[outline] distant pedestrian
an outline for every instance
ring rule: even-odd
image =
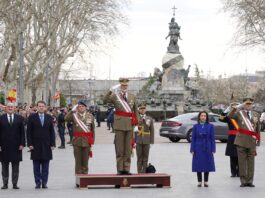
[[[100,117],[101,112],[99,107],[97,105],[95,108],[95,114],[97,125],[97,127],[100,127],[101,123],[101,115]]]
[[[58,126],[57,124],[58,128],[59,136],[61,141],[61,145],[57,148],[61,149],[65,149],[65,120],[64,122],[65,112],[63,108],[62,110],[61,108],[60,113],[57,120],[58,120]]]
[[[110,131],[113,132],[113,128],[114,116],[115,108],[113,107],[109,109],[109,112],[107,116],[107,120],[108,130],[112,130]]]
[[[208,122],[208,113],[204,111],[200,111],[198,115],[198,123],[193,126],[192,135],[192,140],[190,150],[193,156],[192,163],[192,172],[196,172],[197,174],[198,183],[198,187],[202,187],[202,173],[204,173],[204,186],[208,188],[208,182],[209,172],[215,172],[215,167],[214,158],[213,154],[217,151],[216,150],[214,128],[214,126]]]

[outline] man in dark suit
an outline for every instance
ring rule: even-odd
[[[52,151],[55,147],[55,135],[53,125],[53,118],[49,115],[45,113],[46,107],[46,103],[43,101],[37,101],[37,113],[30,115],[28,119],[27,130],[27,144],[31,152],[31,160],[33,160],[34,175],[36,186],[35,188],[38,189],[42,186],[42,188],[47,189],[48,176],[49,172],[49,161],[52,160]]]
[[[9,164],[11,161],[12,167],[12,177],[13,189],[20,189],[17,185],[19,174],[19,162],[22,161],[22,151],[25,145],[25,135],[23,122],[23,118],[15,113],[15,107],[13,103],[8,103],[6,107],[6,114],[0,115],[0,159],[2,166],[2,171],[3,185],[1,189],[8,189],[9,169]]]

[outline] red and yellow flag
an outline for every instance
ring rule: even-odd
[[[6,99],[11,102],[15,102],[17,97],[17,95],[16,88],[11,89],[8,93],[8,97]]]
[[[56,94],[52,97],[55,101],[56,100],[60,99],[60,94],[61,94],[59,90],[57,93],[56,91]]]

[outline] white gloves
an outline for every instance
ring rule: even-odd
[[[237,104],[236,109],[241,110],[243,109],[244,105],[244,103],[238,105]]]
[[[120,88],[121,85],[119,84],[115,85],[114,86],[110,88],[110,91],[114,92],[119,88]]]
[[[72,109],[71,111],[73,111],[73,112],[77,110],[75,109],[79,106],[78,105],[77,103]]]
[[[229,113],[231,111],[231,107],[230,106],[226,109],[225,109],[223,113]]]

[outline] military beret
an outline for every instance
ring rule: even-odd
[[[119,78],[119,81],[121,85],[128,85],[129,79],[127,78]]]
[[[87,107],[87,105],[84,100],[79,100],[78,103],[78,105],[83,105],[83,106]]]

